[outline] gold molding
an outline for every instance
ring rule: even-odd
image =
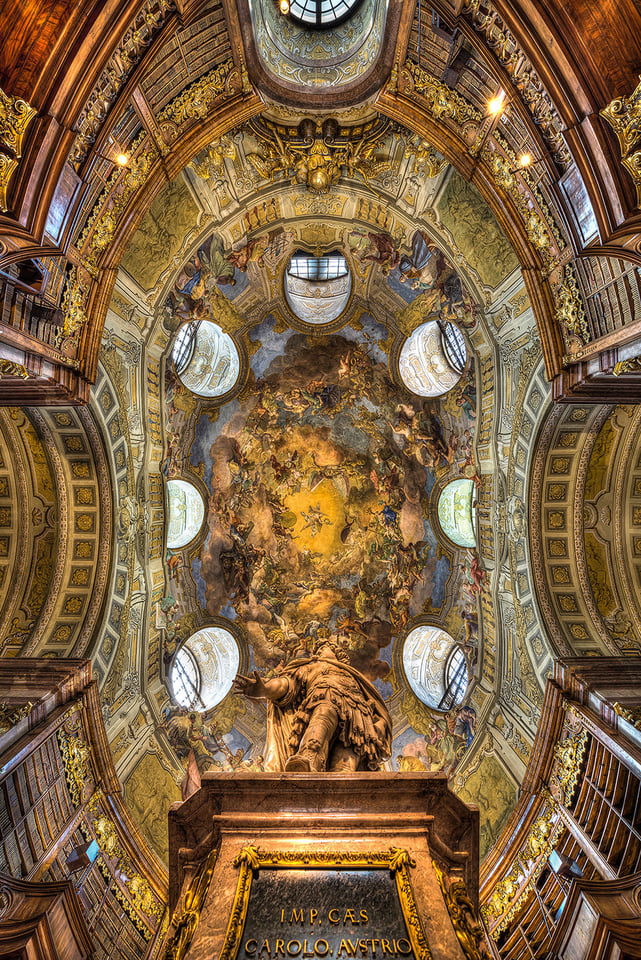
[[[569,263],[565,268],[563,280],[557,289],[555,295],[556,305],[555,316],[561,327],[563,334],[579,338],[583,345],[587,344],[591,339],[590,332],[581,297],[574,272],[572,267]]]
[[[495,884],[490,899],[481,906],[481,913],[490,930],[490,937],[495,940],[520,910],[544,867],[551,852],[564,828],[564,822],[558,815],[558,809],[552,797],[548,795],[539,815],[532,825],[510,868]]]
[[[252,844],[242,848],[234,861],[234,866],[241,868],[231,914],[219,960],[236,960],[246,918],[253,875],[259,868],[294,869],[388,869],[395,878],[401,908],[415,960],[433,960],[415,900],[409,870],[417,865],[405,849],[391,847],[388,852],[298,851],[291,852],[285,851],[264,852]],[[180,960],[180,958],[168,955],[167,960]]]
[[[12,158],[0,152],[0,212],[7,212],[7,192],[10,181],[17,167],[19,162],[16,158]]]

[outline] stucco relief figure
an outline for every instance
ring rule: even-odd
[[[302,772],[376,770],[391,753],[391,719],[385,704],[375,688],[361,673],[349,665],[347,653],[335,636],[318,639],[311,653],[297,656],[282,668],[278,676],[268,679],[261,678],[255,670],[251,678],[238,675],[235,681],[237,690],[249,698],[267,700],[268,714],[266,756],[264,770],[272,771]]]

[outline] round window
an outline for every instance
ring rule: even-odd
[[[308,27],[315,29],[333,26],[342,21],[352,14],[362,0],[290,0],[289,11],[291,17]]]

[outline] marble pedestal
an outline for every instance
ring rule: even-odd
[[[356,862],[394,850],[407,851],[405,874],[411,882],[411,895],[433,960],[466,960],[461,947],[461,931],[455,932],[437,870],[443,871],[446,887],[465,892],[474,912],[478,909],[478,810],[463,803],[448,787],[446,775],[409,773],[301,774],[210,773],[203,776],[201,789],[185,802],[173,805],[169,812],[170,904],[174,916],[167,935],[168,957],[192,960],[230,959],[229,922],[235,901],[237,905],[240,872],[253,876],[251,868],[239,862],[239,854],[247,847],[267,858],[287,858],[293,863],[347,855]],[[253,960],[271,960],[266,950]],[[314,907],[314,885],[307,903]],[[244,952],[238,951],[238,960],[248,960]],[[366,952],[358,951],[359,960],[373,951]],[[380,915],[369,922],[381,925]],[[364,926],[358,933],[368,935]],[[269,948],[273,960],[274,943]]]

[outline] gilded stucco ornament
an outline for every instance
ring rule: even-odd
[[[590,333],[580,294],[572,267],[568,264],[565,268],[563,280],[556,292],[556,307],[555,316],[564,334],[570,337],[577,338],[584,344],[588,343],[590,339]]]
[[[175,6],[172,0],[148,0],[144,7],[138,11],[124,32],[116,49],[112,54],[89,97],[76,125],[78,131],[68,161],[77,171],[82,165],[98,135],[101,127],[133,69],[143,55],[145,51],[166,21],[169,14],[175,11]]]
[[[559,790],[559,802],[567,807],[571,803],[578,781],[580,772],[588,741],[588,733],[586,729],[582,729],[556,745],[554,752],[554,757],[557,764],[552,774],[551,781]]]
[[[641,706],[637,706],[629,705],[625,706],[616,701],[613,705],[616,714],[629,723],[633,725],[636,729],[641,730]]]
[[[160,921],[164,906],[153,892],[147,880],[139,874],[128,855],[121,846],[115,825],[110,818],[99,809],[99,794],[94,794],[89,805],[95,816],[92,824],[94,833],[100,849],[108,858],[116,862],[129,896],[125,896],[121,890],[116,889],[116,896],[138,928],[142,932],[146,939],[150,939],[150,930],[138,917],[136,911]]]
[[[163,130],[168,126],[178,127],[192,119],[204,119],[208,114],[213,103],[221,98],[225,99],[235,95],[242,89],[242,79],[239,71],[230,59],[212,70],[203,77],[195,81],[161,111],[157,118],[159,127]]]
[[[226,177],[225,162],[225,158],[233,160],[236,156],[236,147],[231,135],[225,135],[213,141],[208,147],[205,155],[193,161],[189,165],[202,180],[214,183]]]
[[[414,158],[416,171],[423,174],[430,179],[436,178],[447,166],[447,160],[441,156],[429,142],[417,136],[417,137],[407,141],[404,154],[406,159]]]
[[[556,160],[565,167],[571,163],[571,156],[562,134],[563,122],[532,65],[508,28],[492,5],[488,0],[463,0],[462,14],[469,18],[474,29],[484,36],[487,45],[494,53],[501,66],[505,69],[513,85],[520,93],[524,102],[534,121],[540,128],[543,136],[550,146]]]
[[[0,152],[0,212],[7,212],[7,191],[11,178],[17,167],[19,162],[16,158],[10,157]]]
[[[25,100],[7,95],[0,89],[0,146],[9,150],[13,156],[0,152],[0,212],[7,212],[7,192],[10,181],[17,167],[21,153],[23,139],[27,128],[37,111]]]
[[[411,61],[406,61],[400,73],[398,83],[401,93],[407,93],[413,90],[423,99],[427,102],[428,109],[436,119],[448,118],[460,124],[472,121],[480,122],[482,118],[478,110],[463,97],[437,78],[433,76]]]
[[[85,309],[87,296],[87,290],[81,281],[78,270],[74,267],[71,271],[66,284],[61,306],[64,320],[62,329],[56,337],[56,345],[71,337],[77,345],[80,332],[88,320]]]
[[[619,141],[622,165],[628,170],[634,182],[637,192],[637,205],[641,205],[641,76],[640,81],[630,97],[616,98],[599,112],[605,118],[613,129]]]
[[[37,111],[32,107],[25,100],[7,95],[0,88],[0,143],[19,158],[21,154],[22,142],[27,128]]]
[[[546,800],[539,815],[532,825],[514,860],[512,867],[495,885],[489,900],[481,906],[481,912],[490,932],[492,939],[496,940],[520,909],[547,862],[547,858],[554,847],[563,829],[563,822],[559,815],[557,805],[546,790]]]
[[[167,941],[165,956],[166,960],[182,960],[190,946],[211,881],[217,857],[217,851],[213,850],[196,872],[182,900],[180,908],[176,910],[172,919],[172,924],[175,929],[173,936]]]
[[[465,881],[459,877],[451,877],[444,872],[435,861],[432,861],[452,924],[467,960],[489,960],[489,955],[483,940],[483,932],[475,911],[474,905],[467,894]]]
[[[14,704],[8,704],[3,701],[0,705],[0,735],[6,733],[16,725],[29,714],[33,705],[31,701],[19,707]]]
[[[78,737],[68,733],[64,726],[58,731],[58,738],[67,782],[71,799],[75,806],[79,806],[83,798],[84,781],[89,777],[87,766],[90,753],[88,745]]]
[[[565,245],[550,210],[540,192],[533,186],[528,174],[519,170],[516,177],[517,160],[501,135],[496,131],[494,135],[495,144],[486,143],[482,150],[481,155],[489,170],[496,185],[512,197],[524,224],[527,235],[532,244],[541,254],[548,264],[549,270],[558,262],[553,253],[552,237],[560,251]],[[542,216],[534,208],[535,204]]]
[[[95,268],[100,254],[111,244],[121,217],[130,198],[147,181],[153,165],[164,152],[155,144],[149,149],[142,149],[148,134],[144,130],[130,147],[132,160],[123,173],[121,168],[114,170],[92,210],[77,245],[82,248],[91,235],[90,249],[87,258],[90,267]],[[204,119],[219,99],[227,99],[240,93],[242,89],[241,71],[229,59],[189,86],[163,109],[158,116],[158,125],[168,142],[175,139],[181,126],[189,121]]]
[[[641,356],[636,356],[616,363],[613,370],[613,376],[619,376],[623,374],[632,373],[639,374],[641,371]]]
[[[290,177],[292,185],[301,184],[314,194],[325,194],[338,183],[343,172],[351,178],[358,177],[366,182],[388,171],[392,165],[383,141],[393,130],[391,122],[378,117],[360,129],[360,133],[355,136],[349,128],[341,128],[335,119],[327,118],[320,127],[314,120],[306,118],[295,128],[287,128],[263,119],[250,121],[248,128],[259,144],[259,151],[246,154],[246,158],[261,179],[273,181],[280,174]]]
[[[26,380],[31,376],[26,367],[22,364],[4,358],[0,360],[0,379],[4,376],[16,376]]]

